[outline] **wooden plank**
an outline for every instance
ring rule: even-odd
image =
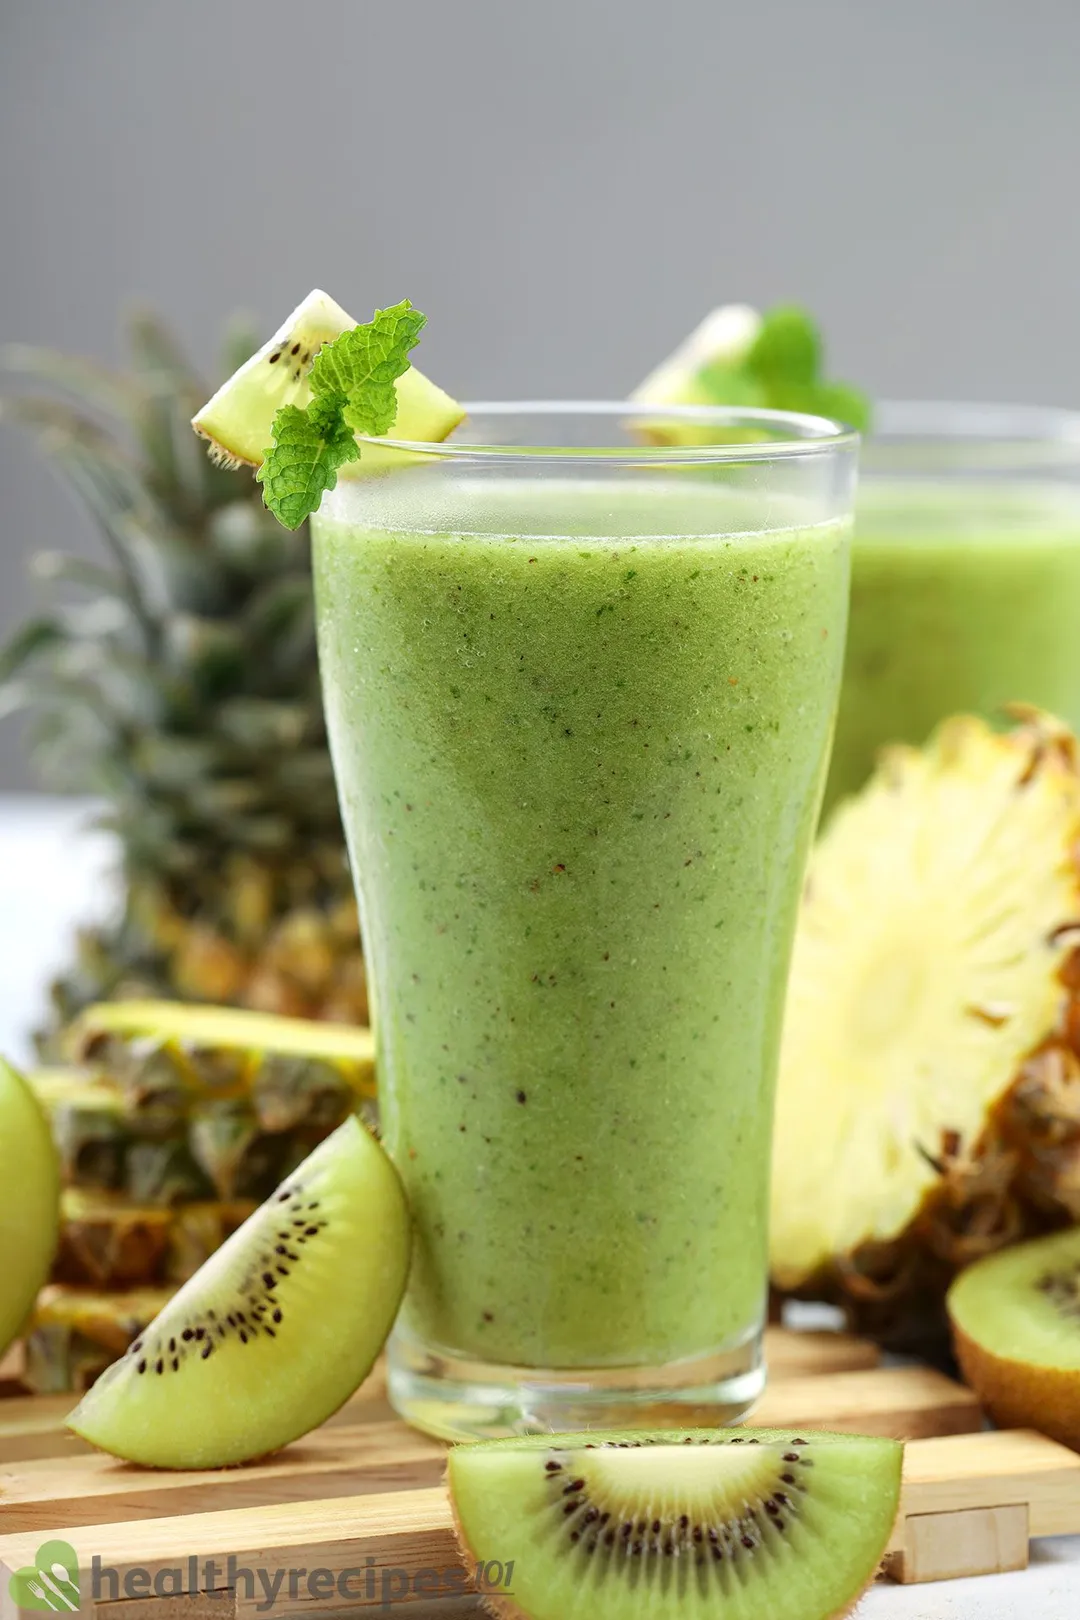
[[[346,1417],[362,1409],[355,1403],[338,1413],[338,1420],[267,1461],[240,1469],[188,1472],[139,1470],[96,1453],[29,1460],[0,1478],[4,1524],[11,1530],[162,1517],[175,1513],[410,1488],[435,1482],[441,1472],[444,1447],[397,1421],[345,1422]],[[793,1427],[813,1409],[810,1427],[854,1430],[906,1435],[933,1424],[940,1428],[979,1421],[967,1394],[945,1380],[917,1368],[785,1381],[774,1386],[756,1414],[762,1423]]]
[[[328,1426],[264,1462],[231,1469],[182,1472],[133,1468],[101,1453],[21,1463],[19,1470],[0,1475],[0,1526],[5,1534],[113,1522],[121,1518],[131,1521],[219,1509],[264,1506],[285,1502],[415,1488],[438,1483],[445,1468],[445,1446],[397,1422]]]
[[[1029,1549],[1029,1512],[1026,1502],[1005,1506],[938,1513],[912,1515],[903,1522],[904,1546],[888,1560],[888,1574],[905,1584],[909,1584],[1026,1569]]]
[[[65,1419],[77,1403],[77,1396],[64,1394],[52,1396],[24,1396],[0,1401],[0,1468],[36,1459],[73,1456],[92,1453],[93,1448],[65,1428]],[[363,1422],[389,1422],[395,1417],[386,1397],[386,1369],[380,1363],[357,1393],[329,1419],[324,1427]]]
[[[770,1325],[765,1334],[765,1353],[770,1379],[829,1374],[871,1369],[880,1365],[881,1351],[872,1341],[845,1334],[819,1331],[798,1331]]]
[[[979,1403],[970,1390],[925,1367],[904,1367],[853,1372],[821,1378],[789,1378],[770,1385],[752,1415],[751,1422],[765,1427],[825,1429],[886,1436],[907,1440],[933,1435],[952,1435],[981,1429],[983,1419]]]
[[[62,1456],[69,1459],[93,1450],[64,1427],[66,1418],[78,1399],[72,1395],[38,1396],[21,1395],[0,1400],[0,1468],[34,1459]],[[830,1375],[875,1367],[880,1359],[878,1348],[869,1341],[842,1334],[823,1332],[804,1333],[771,1327],[766,1334],[766,1352],[772,1385],[793,1378]],[[328,1421],[330,1426],[367,1421],[386,1423],[394,1417],[388,1402],[385,1364],[380,1363],[359,1391]]]
[[[924,1513],[943,1513],[1027,1503],[1032,1538],[1080,1532],[1080,1455],[1033,1431],[1014,1430],[923,1439],[906,1447],[902,1518]],[[902,1551],[904,1542],[898,1530],[890,1544],[890,1551]]]
[[[154,1519],[69,1527],[65,1533],[88,1568],[92,1556],[117,1571],[118,1590],[103,1589],[103,1597],[123,1602],[126,1572],[146,1568],[150,1579],[165,1569],[187,1569],[187,1559],[224,1559],[233,1554],[242,1568],[329,1570],[337,1576],[352,1569],[399,1570],[410,1580],[422,1569],[448,1570],[457,1567],[448,1501],[441,1487],[220,1510]],[[894,1554],[907,1552],[907,1521],[915,1517],[990,1512],[1026,1503],[1031,1536],[1080,1531],[1080,1456],[1038,1435],[1019,1431],[963,1435],[914,1441],[906,1449],[902,1510],[889,1548]],[[301,1592],[295,1605],[274,1606],[277,1616],[309,1610],[357,1612],[367,1601],[347,1586],[346,1593],[321,1597],[317,1604]],[[42,1535],[38,1529],[0,1536],[0,1561],[9,1571],[31,1560]],[[994,1558],[1015,1548],[1016,1519],[997,1519]],[[162,1599],[148,1599],[123,1620],[169,1620]],[[237,1619],[257,1613],[259,1590],[250,1600],[238,1590]]]

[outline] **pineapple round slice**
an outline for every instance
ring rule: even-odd
[[[874,1275],[890,1274],[895,1294],[912,1289],[920,1245],[942,1262],[950,1253],[934,1223],[989,1249],[1031,1224],[1015,1207],[1031,1180],[1031,1148],[1054,1109],[1053,1075],[1066,1053],[1072,996],[1065,981],[1080,934],[1080,767],[1077,741],[1059,721],[1027,709],[1014,711],[1021,724],[1004,736],[970,716],[946,721],[923,751],[901,746],[885,752],[872,783],[832,818],[811,862],[797,932],[782,1045],[773,1164],[770,1268],[781,1289],[872,1296]],[[1026,1098],[1030,1130],[1025,1138],[1018,1098]]]

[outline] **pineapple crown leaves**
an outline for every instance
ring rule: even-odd
[[[339,468],[362,457],[355,435],[386,435],[395,420],[397,409],[396,381],[408,368],[410,354],[427,319],[405,299],[400,304],[375,312],[372,321],[348,330],[319,350],[310,372],[311,399],[305,408],[287,404],[277,411],[272,428],[273,442],[256,476],[263,488],[267,507],[287,529],[296,528],[317,509],[324,493],[335,487]]]
[[[328,769],[314,648],[314,623],[307,535],[288,533],[269,517],[247,477],[211,467],[190,434],[189,417],[206,390],[156,317],[140,313],[130,327],[133,366],[125,377],[45,350],[9,349],[0,418],[27,427],[94,519],[109,556],[105,563],[48,553],[34,560],[34,572],[54,599],[0,650],[0,714],[29,709],[35,758],[49,780],[111,800],[108,822],[121,834],[126,870],[179,871],[242,848],[294,852],[314,838],[340,844],[340,824]],[[249,332],[232,332],[228,368],[255,347]],[[27,378],[37,391],[18,393]]]

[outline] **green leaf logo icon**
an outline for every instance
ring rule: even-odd
[[[9,1581],[9,1595],[22,1610],[66,1613],[78,1609],[80,1601],[78,1556],[71,1544],[60,1540],[49,1540],[37,1549],[34,1565],[25,1567],[16,1572]]]

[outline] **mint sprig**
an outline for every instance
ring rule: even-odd
[[[309,380],[313,395],[305,408],[289,404],[278,409],[272,427],[273,441],[255,477],[262,483],[265,505],[286,528],[296,529],[317,509],[326,490],[335,488],[339,469],[363,455],[354,434],[383,435],[393,426],[397,410],[396,380],[409,368],[409,356],[427,319],[406,300],[389,309],[377,310],[371,322],[352,328],[321,348],[312,365]]]
[[[748,405],[816,414],[840,419],[863,431],[870,425],[871,408],[868,396],[852,385],[824,377],[824,348],[820,329],[808,312],[797,306],[778,306],[764,314],[759,331],[744,355],[734,362],[726,361],[704,365],[696,378],[709,403],[738,406]]]

